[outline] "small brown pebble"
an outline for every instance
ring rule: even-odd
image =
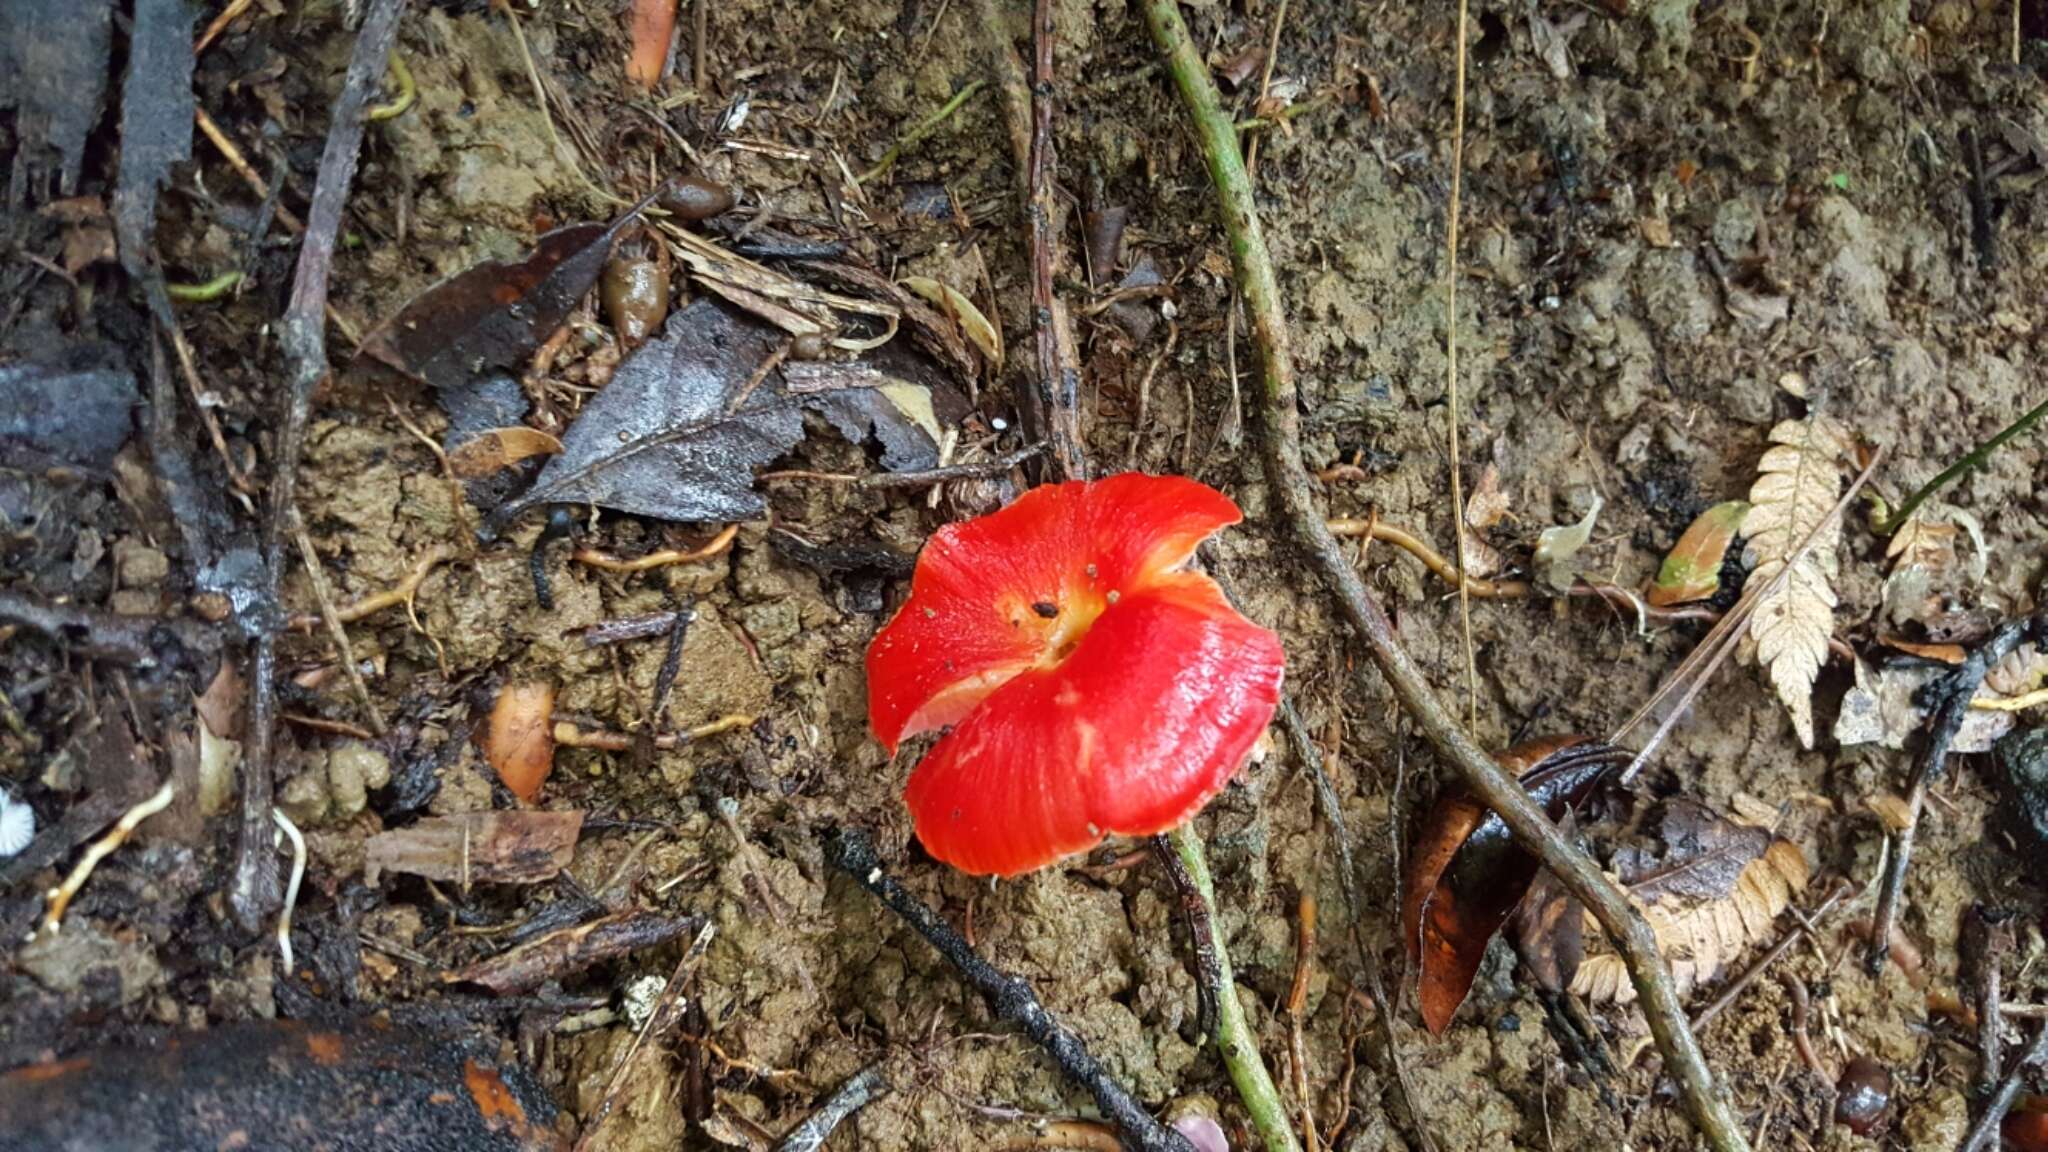
[[[1869,1056],[1857,1056],[1848,1063],[1838,1078],[1835,1120],[1858,1135],[1870,1135],[1882,1125],[1889,1110],[1892,1084],[1891,1075],[1885,1067]]]
[[[824,357],[828,347],[823,336],[815,332],[807,332],[794,337],[789,354],[790,358],[799,361],[814,361]]]
[[[729,187],[695,175],[689,175],[674,180],[658,194],[657,202],[660,207],[682,221],[695,222],[718,216],[732,209],[736,202],[736,196]]]

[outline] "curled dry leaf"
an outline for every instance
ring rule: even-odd
[[[560,454],[563,444],[553,436],[532,427],[516,425],[486,431],[464,441],[448,452],[449,467],[459,479],[474,479],[492,474],[533,456]]]
[[[863,352],[882,346],[893,337],[902,312],[892,304],[839,295],[800,281],[731,252],[691,232],[670,228],[666,233],[674,242],[673,252],[689,267],[694,281],[739,308],[782,330],[794,339],[814,338],[846,351]],[[849,313],[880,324],[883,330],[873,335],[848,335],[838,313]]]
[[[1497,467],[1489,464],[1481,471],[1471,494],[1467,499],[1463,523],[1460,527],[1463,540],[1465,570],[1470,577],[1484,579],[1498,573],[1506,566],[1500,553],[1482,536],[1485,530],[1500,522],[1507,514],[1508,498],[1500,489]]]
[[[1838,573],[1839,521],[1827,522],[1842,489],[1844,461],[1851,457],[1852,439],[1846,427],[1818,412],[1804,420],[1783,421],[1774,428],[1750,493],[1751,510],[1744,523],[1752,567],[1744,596],[1756,598],[1744,645],[1765,671],[1789,715],[1803,748],[1814,747],[1811,689],[1827,656],[1837,597],[1831,585]],[[1774,591],[1766,592],[1810,534],[1815,542]]]
[[[1885,554],[1891,565],[1881,591],[1886,619],[1898,625],[1929,620],[1944,611],[1942,592],[1952,589],[1959,564],[1956,545],[1961,529],[1955,524],[1935,521],[1923,513],[1907,521],[1890,537]]]
[[[484,745],[485,756],[507,788],[522,801],[534,801],[552,766],[554,747],[551,723],[555,689],[549,681],[523,681],[506,684],[500,691],[489,718]]]
[[[1578,554],[1589,542],[1598,516],[1603,506],[1603,500],[1596,491],[1591,507],[1576,524],[1556,526],[1546,529],[1540,534],[1533,560],[1537,574],[1548,587],[1559,593],[1568,592],[1576,580],[1578,572]]]
[[[1749,512],[1749,504],[1743,501],[1729,501],[1709,507],[1696,518],[1665,557],[1646,598],[1652,606],[1663,607],[1709,598],[1718,590],[1725,556]]]
[[[1750,946],[1771,937],[1775,918],[1808,883],[1811,870],[1801,849],[1764,829],[1730,820],[1693,801],[1679,799],[1666,804],[1660,829],[1661,855],[1633,847],[1615,854],[1616,878],[1647,921],[1670,968],[1676,991],[1682,996],[1714,978]],[[1604,951],[1586,958],[1570,976],[1570,991],[1592,1002],[1631,1003],[1637,995],[1619,955]],[[1589,935],[1599,942],[1597,924]]]
[[[1537,859],[1514,841],[1501,817],[1462,789],[1449,792],[1432,808],[1417,839],[1402,886],[1402,936],[1418,981],[1418,995],[1425,1026],[1440,1035],[1464,1000],[1489,943],[1521,901],[1540,869]],[[1553,819],[1561,819],[1589,796],[1596,785],[1631,759],[1627,752],[1574,735],[1527,742],[1498,757]]]
[[[375,886],[387,870],[441,881],[534,884],[550,880],[571,862],[585,816],[581,811],[493,811],[422,820],[406,827],[377,834],[366,843],[365,882]]]
[[[365,339],[350,367],[353,373],[379,366],[440,389],[459,388],[491,369],[517,371],[561,324],[596,283],[624,229],[638,222],[642,201],[608,224],[587,223],[568,226],[543,235],[531,253],[516,262],[486,261],[424,291]]]
[[[903,286],[937,307],[952,320],[981,353],[989,365],[991,373],[1000,372],[1004,361],[1004,351],[1000,329],[989,321],[968,297],[950,286],[928,277],[906,276],[899,281]]]

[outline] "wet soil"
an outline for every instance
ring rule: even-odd
[[[0,961],[5,1064],[150,1030],[298,1013],[309,999],[373,1009],[447,997],[434,975],[497,950],[495,934],[572,890],[362,886],[363,841],[404,812],[404,781],[428,781],[435,815],[508,804],[467,735],[500,682],[551,680],[560,710],[621,731],[644,725],[665,645],[584,646],[588,625],[693,603],[667,727],[747,714],[753,724],[652,756],[561,748],[541,804],[599,813],[567,873],[587,893],[624,878],[646,901],[717,925],[694,989],[707,1100],[692,1100],[684,1055],[635,1074],[603,1147],[764,1146],[842,1077],[885,1057],[897,1088],[845,1123],[835,1149],[1032,1147],[1035,1122],[1088,1113],[1085,1096],[988,1012],[929,948],[822,863],[820,830],[839,823],[876,829],[905,881],[1038,992],[1143,1102],[1218,1112],[1240,1148],[1250,1132],[1197,1017],[1182,928],[1160,871],[1084,860],[1001,884],[972,881],[920,855],[898,796],[915,750],[890,761],[867,733],[861,655],[902,582],[795,563],[774,535],[912,551],[951,506],[839,484],[772,481],[771,514],[711,560],[626,575],[543,552],[555,608],[540,610],[528,570],[537,517],[482,546],[430,447],[449,420],[425,392],[317,411],[298,499],[338,603],[393,587],[433,547],[455,552],[418,586],[415,623],[393,608],[349,629],[371,693],[396,727],[366,785],[359,740],[290,726],[279,793],[313,845],[301,927],[322,945],[295,975],[223,917],[231,816],[201,814],[104,864],[60,938]],[[1494,467],[1511,510],[1490,541],[1523,564],[1538,532],[1604,502],[1584,570],[1635,588],[1699,510],[1746,493],[1772,422],[1821,408],[1887,455],[1873,487],[1896,500],[2038,400],[2048,272],[2048,120],[2038,43],[2014,66],[2004,4],[1641,0],[1637,4],[1473,4],[1457,316],[1464,476]],[[544,115],[506,16],[455,3],[411,11],[399,40],[419,101],[370,131],[333,289],[337,308],[366,330],[434,281],[645,192],[651,173],[704,172],[789,228],[842,238],[882,269],[986,288],[1013,349],[1029,344],[1030,289],[999,93],[986,87],[880,177],[846,183],[986,67],[974,4],[711,4],[705,90],[692,86],[688,9],[673,78],[652,98],[623,86],[624,21],[609,4],[547,4],[518,14],[553,115]],[[1173,295],[1083,318],[1083,426],[1095,468],[1191,473],[1228,492],[1248,514],[1220,548],[1253,616],[1285,637],[1295,700],[1333,747],[1332,775],[1367,868],[1365,945],[1403,972],[1393,925],[1396,848],[1446,778],[1275,528],[1246,424],[1250,343],[1226,318],[1229,272],[1200,159],[1132,4],[1057,3],[1060,183],[1071,198],[1130,210],[1119,269],[1062,268],[1061,291],[1084,303],[1149,261]],[[1258,138],[1260,200],[1294,328],[1311,467],[1358,466],[1328,485],[1329,509],[1451,540],[1444,303],[1454,16],[1452,6],[1307,3],[1287,5],[1272,86],[1304,110]],[[1317,1115],[1346,1150],[1491,1147],[1693,1147],[1653,1054],[1601,1079],[1564,1056],[1502,945],[1448,1032],[1426,1036],[1403,987],[1394,1030],[1415,1094],[1405,1105],[1343,931],[1334,851],[1293,757],[1250,767],[1204,817],[1241,993],[1268,1061],[1284,1069],[1299,895],[1324,909],[1303,1027]],[[1866,889],[1779,965],[1813,990],[1822,1059],[1876,1056],[1898,1085],[1892,1121],[1872,1138],[1830,1124],[1831,1088],[1793,1049],[1785,989],[1764,979],[1700,1036],[1746,1122],[1773,1148],[1952,1148],[1966,1119],[1974,1040],[1929,998],[1968,993],[1956,940],[1972,903],[2021,908],[2020,947],[2039,953],[2042,890],[1998,831],[1996,789],[1972,756],[1936,788],[1905,893],[1917,968],[1866,975],[1843,926],[1871,913]],[[1884,838],[1868,799],[1903,790],[1907,755],[1870,746],[1802,749],[1767,683],[1729,666],[1659,754],[1641,789],[1770,818],[1822,875],[1874,881]],[[1487,743],[1617,726],[1698,641],[1696,625],[1651,629],[1594,603],[1474,602],[1477,729]],[[285,203],[302,203],[350,42],[333,7],[313,4],[238,22],[199,64],[201,107],[287,169]],[[67,487],[9,583],[133,613],[174,609],[188,592],[174,536],[137,501]],[[21,636],[7,687],[24,723],[0,734],[0,775],[52,822],[74,795],[54,767],[88,712],[125,714],[155,749],[192,731],[156,675],[132,689]],[[294,248],[278,243],[238,297],[180,309],[234,452],[265,460],[275,419],[275,318]],[[2022,439],[1942,497],[1982,524],[1984,567],[1950,602],[1990,618],[2031,610],[2048,520],[2042,447]],[[199,280],[242,259],[249,192],[208,152],[165,198],[158,245],[173,280]],[[1457,600],[1410,558],[1377,544],[1362,561],[1411,649],[1447,695],[1465,683]],[[538,1015],[504,1030],[570,1116],[595,1107],[628,1025]],[[10,322],[10,347],[146,332],[137,314],[82,304],[46,278]],[[1862,649],[1882,631],[1883,544],[1856,515],[1844,535],[1836,634]],[[317,629],[288,641],[294,712],[359,723],[349,686]],[[1189,4],[1194,32],[1220,65],[1265,42],[1280,5]],[[618,352],[591,308],[545,393],[570,416]],[[588,541],[618,555],[702,543],[714,529],[601,516]],[[577,976],[565,990],[606,1000],[676,961],[664,947]],[[788,466],[844,473],[875,465],[821,427]],[[978,420],[1016,424],[1010,375],[979,383]],[[1817,695],[1824,734],[1852,673],[1837,661]],[[1641,1029],[1626,1009],[1595,1009],[1620,1052]],[[2007,996],[2038,1001],[2043,968],[2033,963]],[[286,581],[295,610],[315,603],[302,568]],[[743,846],[717,812],[736,800]],[[1249,117],[1257,71],[1233,95]]]

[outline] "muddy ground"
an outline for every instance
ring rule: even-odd
[[[540,611],[527,570],[538,518],[479,548],[433,453],[379,400],[316,410],[298,499],[338,603],[392,587],[434,546],[459,552],[418,587],[416,627],[390,609],[349,629],[372,695],[400,734],[366,757],[353,737],[287,725],[279,794],[312,840],[302,931],[356,957],[353,987],[279,971],[271,941],[239,934],[222,905],[233,817],[193,814],[108,860],[71,912],[61,956],[14,949],[0,965],[0,1049],[9,1065],[159,1028],[304,1013],[308,999],[370,1009],[450,997],[436,974],[497,950],[491,929],[533,915],[558,889],[362,882],[364,841],[397,816],[381,775],[433,777],[435,815],[509,804],[467,736],[500,682],[551,680],[559,709],[621,731],[641,725],[665,651],[659,639],[590,650],[578,630],[695,597],[667,724],[679,729],[742,713],[755,723],[654,757],[562,748],[541,804],[594,813],[568,873],[593,892],[622,869],[651,907],[710,916],[719,932],[697,977],[708,1101],[692,1101],[683,1057],[643,1066],[601,1147],[764,1146],[843,1076],[886,1056],[898,1087],[845,1123],[832,1148],[1016,1148],[1089,1104],[1038,1051],[990,1017],[934,952],[821,860],[820,831],[844,823],[876,829],[904,880],[1040,993],[1148,1106],[1217,1111],[1241,1148],[1250,1136],[1212,1046],[1199,1042],[1182,930],[1156,867],[1100,868],[1101,856],[998,885],[969,880],[920,855],[898,796],[911,759],[888,760],[867,732],[860,656],[903,582],[800,564],[772,535],[911,551],[953,505],[801,479],[767,484],[773,514],[707,562],[609,574],[545,552],[556,607]],[[1538,531],[1604,502],[1585,569],[1634,588],[1701,508],[1746,493],[1772,422],[1822,408],[1887,456],[1872,485],[1895,500],[2038,400],[2048,254],[2048,122],[2034,42],[2014,66],[2010,7],[1989,1],[1477,3],[1472,23],[1458,312],[1465,477],[1494,467],[1511,513],[1490,540],[1523,565]],[[935,276],[992,300],[1013,351],[1030,343],[1024,235],[998,93],[989,86],[852,197],[845,180],[988,67],[975,4],[710,4],[706,90],[693,87],[687,3],[675,74],[653,98],[627,92],[620,13],[581,1],[518,11],[556,115],[544,120],[507,17],[465,3],[415,7],[400,33],[418,103],[370,130],[333,285],[337,310],[366,330],[431,283],[647,191],[650,173],[704,172],[799,234],[841,238],[886,272]],[[1334,751],[1333,773],[1368,871],[1366,941],[1398,977],[1393,849],[1446,778],[1270,519],[1267,487],[1232,397],[1250,345],[1225,323],[1229,271],[1199,156],[1134,5],[1058,2],[1059,181],[1071,198],[1130,210],[1120,269],[1061,268],[1061,290],[1079,307],[1146,260],[1172,285],[1171,305],[1083,317],[1083,425],[1096,468],[1192,473],[1232,495],[1249,517],[1221,546],[1251,615],[1286,638],[1294,698]],[[1326,486],[1332,515],[1380,517],[1448,547],[1444,285],[1455,13],[1449,4],[1191,4],[1192,28],[1225,72],[1284,12],[1273,88],[1306,109],[1258,139],[1261,204],[1294,327],[1312,469],[1358,465]],[[1415,1091],[1404,1105],[1342,924],[1334,851],[1294,757],[1248,769],[1206,816],[1238,981],[1270,1064],[1284,1071],[1299,893],[1314,894],[1324,922],[1309,985],[1306,1054],[1323,1133],[1347,1149],[1446,1148],[1692,1147],[1693,1135],[1650,1056],[1604,1080],[1564,1058],[1503,945],[1445,1036],[1425,1035],[1403,979],[1393,1031]],[[1983,902],[2022,910],[2021,950],[2040,947],[2041,879],[2002,828],[1981,757],[1966,757],[1930,806],[1906,892],[1919,969],[1866,976],[1842,927],[1871,913],[1867,889],[1779,965],[1814,990],[1822,1060],[1874,1055],[1897,1083],[1892,1120],[1868,1138],[1828,1122],[1829,1085],[1794,1052],[1785,987],[1765,978],[1700,1036],[1760,1147],[1953,1148],[1965,1124],[1975,1038],[1929,1000],[1966,992],[1957,946],[1963,910]],[[1724,668],[1639,787],[1773,818],[1824,878],[1875,879],[1884,836],[1868,799],[1903,789],[1907,754],[1825,738],[1851,671],[1838,660],[1820,680],[1821,746],[1807,752],[1753,668]],[[1611,731],[1696,643],[1697,624],[1650,629],[1595,602],[1474,602],[1479,735],[1496,747],[1530,734]],[[248,147],[289,160],[283,202],[303,203],[351,40],[332,5],[256,7],[199,62],[198,101]],[[72,796],[52,767],[88,711],[129,711],[151,750],[183,737],[208,670],[129,683],[25,632],[10,639],[0,775],[51,824]],[[16,589],[139,613],[178,611],[190,589],[175,534],[111,488],[72,496],[4,570]],[[278,242],[238,296],[179,308],[231,445],[264,472],[281,372],[273,333],[295,248]],[[1984,570],[1951,600],[1987,620],[2033,610],[2047,520],[2040,445],[2021,439],[1943,497],[1982,523]],[[241,261],[253,195],[203,146],[166,195],[157,244],[172,280],[197,281]],[[1364,563],[1411,649],[1447,694],[1464,682],[1457,602],[1412,559],[1377,544]],[[487,1016],[572,1116],[595,1106],[627,1026],[553,1026]],[[16,356],[92,332],[133,346],[145,321],[42,276],[0,334]],[[1885,566],[1858,509],[1843,537],[1836,636],[1874,654]],[[587,542],[621,555],[704,542],[718,527],[601,517]],[[592,308],[549,388],[571,415],[614,338]],[[679,942],[593,969],[564,990],[601,999],[675,963]],[[783,466],[848,473],[876,465],[822,426]],[[287,711],[359,723],[345,677],[287,695]],[[1014,372],[978,385],[977,431],[1015,422]],[[286,643],[288,672],[332,666],[332,646],[315,630]],[[433,438],[448,425],[430,394],[412,391],[397,409]],[[2007,996],[2039,1001],[2043,967],[2012,961]],[[1611,1006],[1594,1010],[1622,1050],[1640,1025]],[[295,566],[286,598],[310,611],[313,589]],[[119,275],[103,267],[80,278],[119,298]],[[716,814],[736,799],[745,848]],[[1970,138],[1989,175],[1972,192]]]

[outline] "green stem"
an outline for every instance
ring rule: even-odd
[[[889,171],[902,153],[922,141],[956,112],[984,86],[984,80],[976,79],[966,85],[938,110],[914,126],[889,148],[876,164],[858,177],[857,182],[863,184],[875,180]]]
[[[1588,855],[1565,837],[1521,786],[1484,751],[1436,696],[1425,674],[1399,642],[1393,624],[1330,532],[1302,462],[1299,401],[1283,306],[1239,144],[1200,51],[1189,37],[1176,0],[1145,0],[1145,15],[1192,122],[1215,188],[1237,282],[1259,355],[1259,411],[1269,485],[1282,516],[1407,713],[1478,798],[1500,814],[1519,843],[1534,853],[1597,918],[1625,961],[1647,1024],[1696,1126],[1714,1152],[1749,1152],[1747,1139],[1690,1029],[1670,973],[1648,924]]]
[[[1878,534],[1889,536],[1901,528],[1927,499],[1966,473],[1984,464],[1997,449],[2028,430],[2048,412],[2048,400],[2044,400],[1932,479],[1881,520],[1877,528]]]
[[[1233,973],[1216,908],[1214,889],[1201,840],[1191,819],[1166,835],[1210,913],[1203,918],[1215,958],[1216,1041],[1224,1063],[1268,1152],[1300,1152],[1300,1146],[1292,1129],[1289,1112],[1265,1066],[1236,992]]]
[[[244,275],[239,271],[228,271],[207,281],[194,284],[168,283],[164,286],[170,298],[181,302],[194,303],[212,302],[226,295],[242,281]]]

